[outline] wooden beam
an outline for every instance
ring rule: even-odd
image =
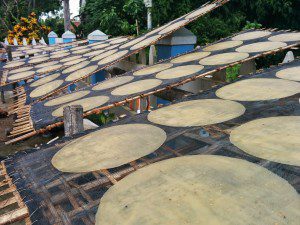
[[[13,223],[17,221],[19,221],[29,216],[29,213],[27,208],[26,206],[21,208],[20,208],[13,211],[14,212],[9,212],[1,216],[0,217],[0,225],[8,224]]]

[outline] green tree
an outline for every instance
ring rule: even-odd
[[[43,23],[44,24],[49,27],[50,27],[52,31],[54,31],[60,38],[64,32],[64,20],[61,16],[57,15],[56,16],[47,18],[45,20]]]
[[[82,10],[81,17],[84,33],[87,34],[97,29],[99,29],[105,33],[114,36],[128,34],[136,34],[136,19],[140,27],[145,29],[146,24],[146,20],[143,18],[146,14],[146,10],[143,4],[143,0],[117,0],[119,1],[111,0],[88,0]]]
[[[60,0],[45,0],[41,1],[31,0],[20,0],[16,1],[8,0],[0,0],[0,39],[3,40],[3,38],[7,36],[7,34],[8,30],[12,30],[12,29],[16,24],[20,23],[20,18],[23,17],[27,17],[31,12],[35,12],[36,13],[38,17],[43,14],[50,12],[52,12],[61,8],[61,4]]]
[[[203,44],[214,41],[232,34],[241,30],[247,25],[248,20],[251,25],[260,23],[263,27],[270,28],[293,29],[300,29],[300,24],[298,20],[300,16],[300,0],[231,0],[230,2],[192,23],[188,26],[198,37],[199,44]],[[99,29],[106,33],[114,36],[121,35],[136,34],[136,19],[142,31],[146,31],[146,9],[143,4],[143,0],[87,0],[85,6],[81,12],[83,30],[86,35],[96,29]],[[153,27],[162,25],[195,9],[208,1],[206,0],[153,0],[153,7],[152,11],[153,19]]]

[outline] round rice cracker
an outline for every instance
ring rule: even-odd
[[[273,36],[272,36],[267,40],[272,41],[281,42],[285,42],[300,41],[300,32],[295,32],[297,33],[289,33],[281,34]]]
[[[245,59],[249,57],[249,54],[247,53],[229,52],[231,53],[223,53],[210,56],[207,57],[200,60],[199,63],[202,65],[206,65],[210,66],[217,65],[221,65],[228,64],[240,61]]]
[[[62,117],[63,115],[63,111],[64,107],[72,105],[82,105],[84,113],[90,110],[100,106],[106,103],[109,99],[109,97],[105,96],[96,96],[94,97],[89,97],[73,101],[70,102],[61,106],[52,112],[52,116],[55,117]]]
[[[253,78],[251,79],[243,80],[225,86],[221,88],[216,91],[216,95],[220,98],[225,99],[239,101],[260,101],[278,99],[287,97],[292,96],[300,92],[300,83],[295,82],[281,79],[269,78]]]
[[[97,70],[98,66],[94,65],[90,65],[92,66],[88,66],[84,68],[78,70],[74,72],[67,76],[65,80],[69,82],[79,79],[88,75],[91,74]]]
[[[193,61],[198,60],[199,60],[208,56],[212,53],[208,52],[193,52],[195,53],[190,53],[180,56],[177,57],[171,60],[170,62],[175,64],[176,63],[184,63]]]
[[[271,35],[272,33],[268,31],[252,31],[248,32],[234,36],[232,39],[232,40],[237,41],[243,41],[252,40],[265,37]]]
[[[239,46],[243,44],[243,41],[224,41],[226,42],[222,42],[208,46],[204,48],[203,47],[203,51],[207,51],[209,52],[214,51],[218,51],[231,48]]]
[[[185,127],[202,126],[215,124],[227,121],[238,117],[244,114],[245,110],[246,110],[244,106],[239,103],[227,100],[215,99],[204,99],[200,100],[185,101],[161,108],[153,111],[149,113],[147,118],[150,122],[166,126],[177,127]]]
[[[142,76],[149,75],[155,73],[171,68],[174,65],[171,63],[161,63],[163,64],[158,64],[151,66],[143,68],[134,72],[133,73],[134,76]]]
[[[300,116],[280,116],[278,117],[273,117],[258,119],[248,122],[232,130],[230,137],[230,141],[236,146],[246,153],[265,160],[300,167]]]
[[[237,52],[254,53],[269,51],[285,47],[287,46],[287,44],[283,42],[275,42],[265,41],[263,42],[259,42],[251,44],[245,45],[242,46],[236,49]]]
[[[199,65],[186,65],[184,66],[180,66],[169,69],[159,72],[156,76],[156,78],[164,80],[167,79],[175,79],[192,75],[200,72],[204,67],[205,66]]]
[[[260,166],[241,159],[212,155],[199,155],[178,157],[154,163],[138,170],[124,178],[108,189],[102,198],[96,216],[96,225],[116,225],[123,224],[125,220],[127,225],[134,225],[138,224],[149,225],[157,224],[172,225],[193,224],[214,225],[218,224],[229,225],[242,223],[256,225],[258,221],[262,224],[285,224],[296,225],[300,214],[299,210],[300,202],[298,193],[288,182],[270,171]]]
[[[47,101],[47,102],[43,105],[48,107],[52,106],[56,106],[61,104],[65,104],[65,103],[77,100],[84,97],[90,93],[90,91],[79,91],[69,94],[60,96],[53,99]]]
[[[112,95],[120,96],[125,95],[130,95],[135,94],[152,89],[158,86],[162,83],[162,81],[158,79],[147,79],[143,80],[137,81],[118,87],[111,92]]]
[[[297,67],[293,67],[281,70],[276,73],[276,77],[283,79],[294,81],[300,81],[300,66],[295,66]]]
[[[188,14],[185,18],[186,19],[194,19],[195,17],[199,17],[199,16],[204,14],[208,12],[214,8],[215,6],[216,8],[216,4],[214,2],[213,4],[209,4],[205,6],[200,8],[200,9],[195,10],[195,11]]]
[[[166,141],[166,133],[161,129],[155,126],[146,124],[127,124],[125,125],[120,125],[102,129],[91,133],[74,141],[61,149],[52,159],[52,164],[59,170],[65,172],[87,172],[118,167],[131,162],[155,151]],[[85,148],[85,152],[81,150]]]
[[[36,88],[30,93],[30,97],[33,98],[37,98],[48,94],[57,89],[63,84],[63,80],[55,80],[40,86]]]
[[[127,83],[133,80],[135,78],[132,76],[122,76],[118,77],[115,77],[110,79],[104,80],[106,81],[101,82],[93,87],[92,90],[95,91],[100,91],[105,90],[119,86]]]
[[[30,84],[30,87],[35,87],[40,86],[47,83],[52,81],[59,77],[62,74],[58,73],[54,73],[56,74],[52,74],[39,79]]]

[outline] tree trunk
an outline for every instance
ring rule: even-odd
[[[69,0],[63,0],[64,16],[64,27],[65,31],[67,31],[71,29],[70,16],[70,11]]]

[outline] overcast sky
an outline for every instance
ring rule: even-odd
[[[77,15],[79,14],[79,0],[71,0],[69,1],[70,5],[70,9],[71,15],[72,18]]]

